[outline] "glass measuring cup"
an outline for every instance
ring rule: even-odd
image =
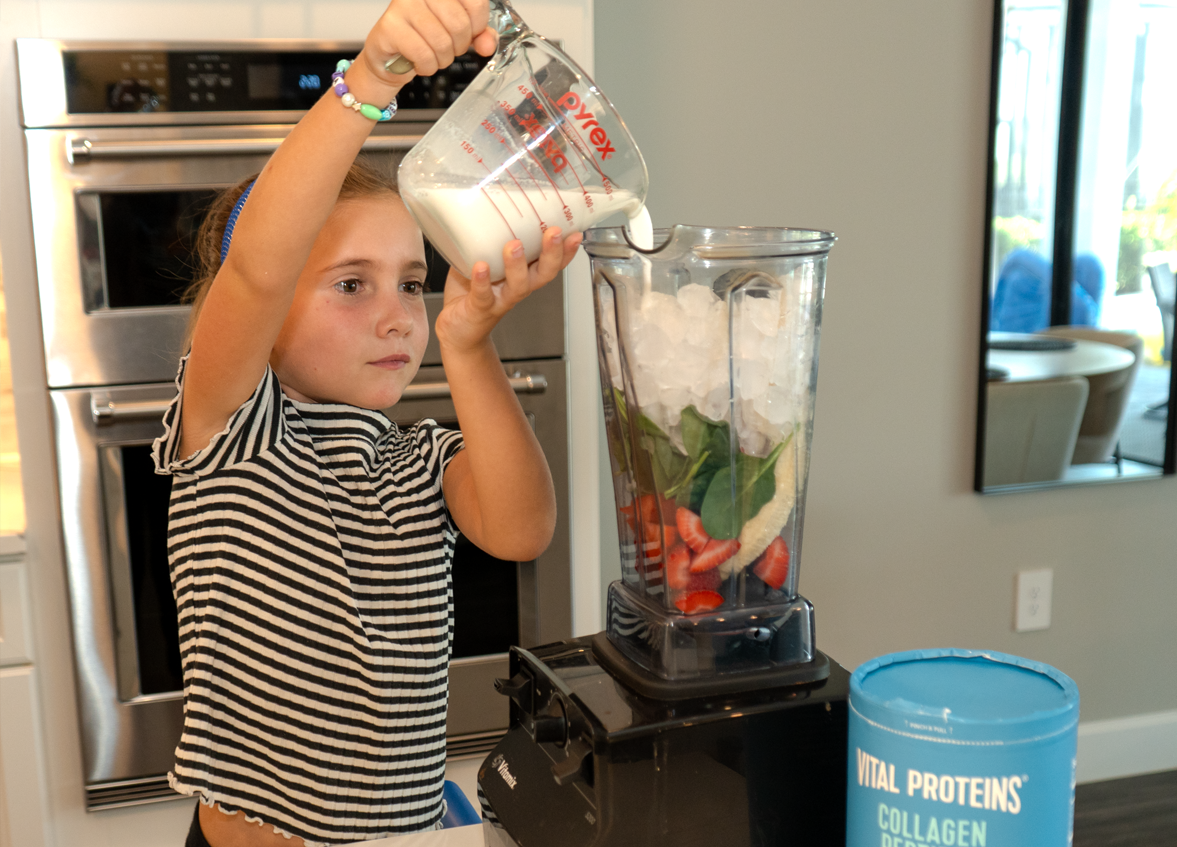
[[[683,226],[654,231],[655,250],[637,249],[622,228],[595,228],[586,233],[585,245],[592,267],[602,393],[617,512],[623,578],[608,589],[607,636],[621,653],[660,678],[676,681],[733,674],[789,672],[815,660],[812,606],[797,591],[817,373],[820,318],[828,253],[835,239],[830,232],[771,228],[714,228]]]
[[[580,232],[619,212],[633,218],[643,211],[649,182],[643,158],[619,114],[582,69],[565,53],[528,28],[506,0],[491,0],[490,25],[499,32],[499,47],[487,65],[403,160],[397,177],[404,202],[428,239],[450,264],[468,278],[476,261],[488,261],[491,281],[504,278],[502,247],[514,238],[522,241],[528,262],[538,258],[543,231],[557,225],[566,233]]]

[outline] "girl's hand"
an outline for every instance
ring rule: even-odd
[[[494,52],[497,44],[497,33],[487,27],[489,12],[488,0],[393,0],[366,38],[362,55],[368,71],[388,84],[402,84],[413,75],[393,75],[384,69],[385,62],[397,53],[413,63],[417,75],[428,76],[449,65],[473,45],[478,53],[485,56]]]
[[[570,263],[583,238],[578,232],[561,240],[562,231],[557,227],[549,227],[543,234],[541,255],[534,263],[526,264],[522,243],[516,240],[505,245],[503,252],[506,276],[503,280],[492,284],[489,279],[489,268],[486,262],[475,262],[472,279],[467,279],[451,269],[446,281],[443,310],[436,321],[436,332],[440,345],[456,351],[473,349],[485,343],[492,329],[508,311],[532,293],[545,285]]]

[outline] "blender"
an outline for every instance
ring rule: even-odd
[[[617,512],[623,578],[609,587],[605,632],[528,650],[512,647],[509,678],[495,684],[511,701],[510,729],[479,770],[487,844],[505,847],[560,845],[842,845],[844,841],[848,672],[815,648],[813,605],[797,592],[816,383],[821,305],[831,233],[801,229],[677,227],[655,231],[655,250],[637,248],[622,228],[588,230],[584,244],[591,261],[603,405]]]

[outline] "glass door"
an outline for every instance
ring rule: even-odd
[[[1174,82],[1177,78],[1177,3],[1090,0],[1075,190],[1073,265],[1078,296],[1090,297],[1088,324],[1100,330],[1131,334],[1139,339],[1139,365],[1125,393],[1118,449],[1123,462],[1140,471],[1164,468],[1171,375],[1173,295],[1171,282],[1177,262],[1177,103],[1174,99]]]

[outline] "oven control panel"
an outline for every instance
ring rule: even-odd
[[[62,51],[67,112],[72,115],[120,113],[301,111],[310,108],[329,86],[338,59],[353,58],[358,47],[350,50],[257,51],[241,50],[206,51],[83,49]],[[488,58],[468,53],[434,76],[414,78],[397,96],[400,109],[439,109],[449,107],[486,63]]]

